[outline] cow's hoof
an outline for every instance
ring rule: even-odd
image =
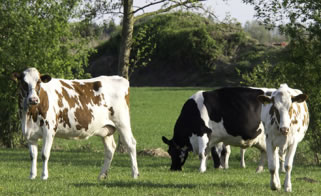
[[[135,174],[134,174],[131,176],[135,179],[138,179],[139,175],[139,173]]]
[[[45,175],[40,178],[43,180],[47,180],[48,178],[48,176],[45,176]]]
[[[280,191],[281,190],[281,186],[279,185],[271,184],[271,190],[276,191]]]
[[[290,187],[285,187],[285,192],[292,192],[292,187],[288,186]]]
[[[30,175],[29,179],[34,180],[36,177],[36,175]]]
[[[98,176],[98,181],[104,180],[107,179],[107,174],[103,174],[105,173],[101,174]]]
[[[264,170],[264,168],[260,166],[261,167],[259,167],[256,169],[256,173],[262,173]]]

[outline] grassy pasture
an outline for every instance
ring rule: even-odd
[[[140,174],[139,180],[135,180],[131,178],[130,160],[128,155],[116,153],[113,160],[109,175],[109,180],[98,182],[97,177],[103,163],[103,145],[97,136],[85,141],[78,141],[55,139],[49,163],[49,179],[45,181],[40,180],[42,166],[39,154],[38,167],[38,177],[34,180],[28,180],[30,166],[29,153],[27,149],[0,149],[0,195],[165,195],[266,195],[290,195],[283,191],[276,192],[270,190],[269,185],[270,176],[267,169],[261,174],[255,174],[256,162],[258,158],[258,152],[254,149],[248,149],[246,156],[247,169],[241,169],[239,165],[239,148],[232,148],[232,155],[230,159],[230,170],[215,170],[212,165],[212,160],[208,161],[208,171],[202,174],[198,173],[199,162],[197,156],[190,154],[182,172],[169,172],[170,159],[138,155],[138,162]],[[167,150],[167,146],[161,142],[161,135],[172,137],[174,124],[186,99],[199,89],[195,88],[157,88],[142,87],[131,89],[131,116],[133,132],[137,141],[137,151],[160,147]],[[321,195],[321,168],[304,163],[311,158],[306,149],[306,145],[303,143],[299,146],[292,174],[293,193],[291,195]],[[285,175],[281,174],[282,183]]]

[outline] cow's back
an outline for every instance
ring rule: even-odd
[[[218,123],[223,122],[224,127],[229,135],[235,136],[241,136],[245,140],[253,139],[257,137],[261,132],[257,130],[261,121],[260,117],[261,109],[261,103],[258,102],[256,97],[265,93],[261,90],[257,89],[243,88],[223,88],[215,91],[207,92],[203,93],[204,100],[204,104],[207,110],[208,114],[210,120]]]
[[[123,110],[128,110],[129,98],[129,81],[119,76],[101,76],[96,78],[80,80],[72,80],[54,79],[50,82],[41,86],[48,95],[48,101],[49,105],[47,118],[48,126],[54,126],[57,138],[58,137],[77,139],[87,138],[101,131],[101,129],[107,126],[116,126],[112,119],[116,116]]]

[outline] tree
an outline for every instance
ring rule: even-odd
[[[130,64],[130,53],[133,40],[133,29],[135,21],[147,16],[159,14],[163,13],[168,12],[176,8],[182,7],[186,9],[203,9],[209,13],[211,13],[204,8],[200,2],[205,0],[150,0],[146,1],[146,4],[140,7],[136,7],[134,8],[134,0],[120,0],[115,2],[111,2],[103,0],[96,0],[94,6],[91,2],[86,6],[88,9],[86,15],[89,18],[93,18],[100,17],[103,15],[121,15],[122,21],[122,35],[119,55],[118,68],[118,74],[128,79],[129,77],[128,72]],[[150,12],[144,12],[147,8],[156,5],[161,5],[160,9]],[[140,15],[136,15],[141,12],[144,13]]]
[[[87,57],[90,51],[86,46],[87,39],[80,36],[76,29],[76,24],[68,21],[76,16],[77,1],[66,1],[44,0],[40,1],[32,0],[7,0],[1,1],[0,10],[0,102],[1,106],[0,121],[0,142],[8,147],[13,147],[21,143],[22,139],[19,133],[20,127],[17,104],[17,85],[10,80],[11,73],[15,71],[21,71],[28,67],[35,67],[44,73],[50,73],[53,77],[76,78],[85,77],[83,67],[87,62]]]
[[[245,74],[244,77],[248,83],[257,84],[264,84],[275,87],[282,82],[287,82],[291,87],[298,88],[302,90],[309,95],[310,124],[307,136],[310,146],[316,154],[321,152],[320,146],[321,142],[321,87],[320,85],[321,77],[321,17],[320,13],[321,7],[321,1],[309,0],[262,0],[258,1],[252,0],[243,0],[244,2],[254,4],[257,16],[260,21],[271,27],[276,26],[286,35],[290,37],[291,42],[283,53],[284,54],[277,64],[269,64],[268,62],[259,66],[251,73]],[[318,157],[316,160],[319,161]]]
[[[129,74],[130,58],[131,48],[133,41],[133,29],[135,20],[144,17],[148,15],[153,15],[162,13],[167,12],[174,9],[178,7],[184,7],[189,9],[196,8],[201,8],[200,0],[149,0],[145,5],[134,10],[133,8],[134,4],[134,0],[122,0],[115,3],[97,0],[95,6],[86,6],[93,9],[88,13],[95,17],[101,14],[113,14],[117,13],[122,14],[122,33],[120,49],[119,53],[118,68],[118,74],[128,79],[129,79]],[[140,15],[135,17],[135,14],[146,9],[151,6],[157,5],[158,4],[162,4],[161,9],[151,12]],[[120,139],[120,142],[118,147],[118,151],[126,151]],[[120,12],[121,8],[123,8],[123,12]]]

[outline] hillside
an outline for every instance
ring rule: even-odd
[[[242,71],[250,70],[254,65],[269,57],[276,49],[270,46],[259,44],[257,40],[251,38],[242,28],[239,23],[217,23],[196,14],[183,12],[174,12],[176,13],[163,14],[142,19],[135,24],[133,48],[131,55],[132,68],[130,71],[130,80],[132,86],[215,86],[238,85],[241,78],[237,75],[236,67]],[[117,66],[120,37],[119,32],[114,32],[111,36],[109,40],[97,47],[97,53],[91,56],[88,70],[93,76],[106,75],[112,75],[117,73]]]

